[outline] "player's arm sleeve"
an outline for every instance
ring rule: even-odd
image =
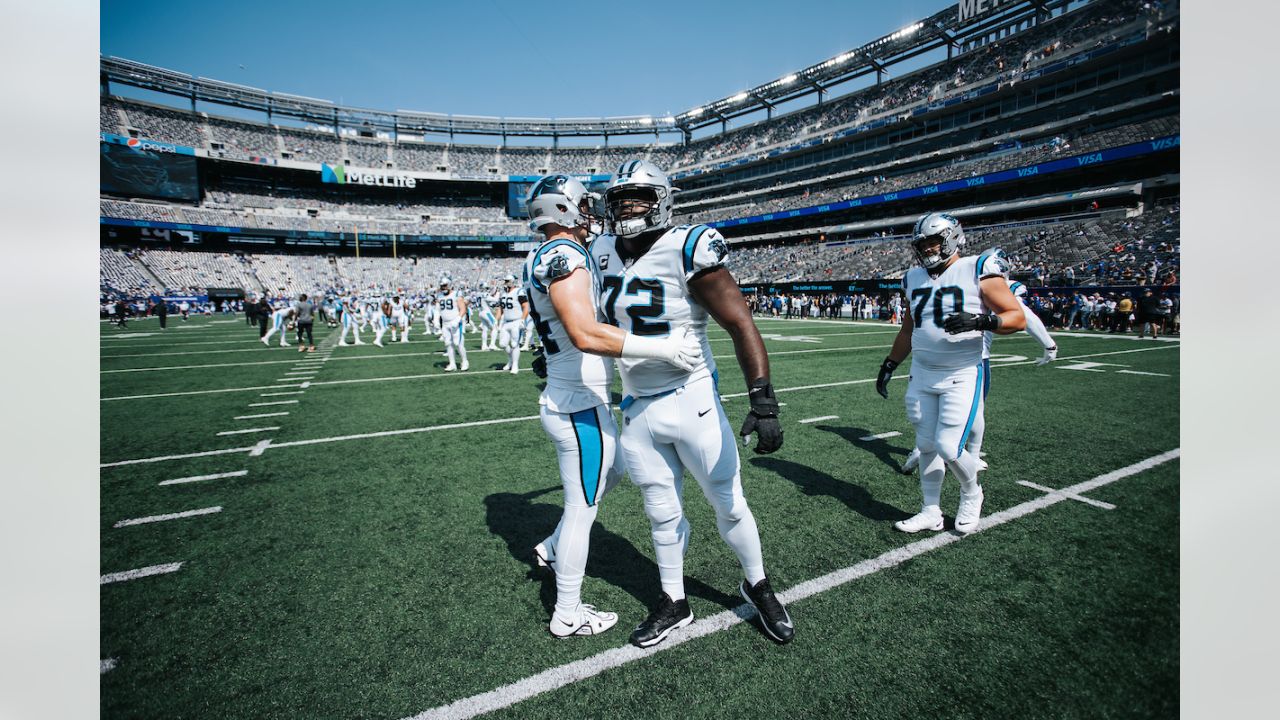
[[[1033,337],[1046,349],[1056,346],[1056,342],[1052,338],[1043,323],[1033,310],[1031,310],[1019,297],[1019,301],[1026,321],[1026,332]]]
[[[697,225],[690,229],[684,240],[681,253],[682,267],[686,283],[692,278],[707,270],[723,265],[728,254],[728,246],[722,235],[716,230],[705,225]]]
[[[537,290],[547,292],[552,282],[567,276],[576,269],[588,267],[588,261],[584,250],[572,242],[566,240],[562,242],[548,244],[535,256],[530,283]]]

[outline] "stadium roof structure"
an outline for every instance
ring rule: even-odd
[[[725,131],[729,120],[763,111],[769,119],[777,105],[816,93],[820,104],[834,86],[874,73],[879,83],[892,65],[944,47],[950,57],[973,39],[1037,24],[1052,17],[1055,10],[1065,11],[1074,0],[961,0],[943,10],[876,40],[770,82],[701,105],[670,117],[636,116],[587,118],[532,118],[473,116],[403,110],[378,110],[336,104],[331,101],[277,92],[201,77],[112,56],[100,56],[100,81],[105,95],[113,83],[183,98],[194,104],[199,101],[264,112],[269,118],[280,116],[314,124],[385,131],[393,134],[464,134],[498,136],[597,136],[681,134],[687,142],[695,130],[719,123]]]

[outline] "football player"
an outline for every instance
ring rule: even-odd
[[[492,308],[497,302],[496,295],[491,295],[486,287],[482,287],[477,296],[476,306],[480,321],[481,351],[496,350],[497,322]]]
[[[342,327],[338,345],[347,346],[353,344],[346,341],[347,335],[350,330],[354,335],[354,345],[361,345],[365,344],[360,339],[360,326],[362,322],[361,304],[356,296],[343,296],[338,299],[339,314]]]
[[[527,202],[531,230],[544,234],[545,240],[527,256],[524,271],[528,313],[544,347],[546,386],[540,398],[542,427],[556,446],[565,498],[564,513],[554,532],[534,549],[538,563],[552,568],[556,575],[557,601],[549,629],[557,637],[597,634],[615,625],[618,616],[581,603],[581,587],[587,558],[590,532],[600,501],[622,476],[623,462],[617,451],[617,427],[609,405],[614,363],[603,356],[668,362],[688,373],[703,361],[701,344],[683,328],[662,337],[639,336],[599,322],[599,280],[586,249],[592,235],[591,195],[580,181],[564,175],[544,176],[530,190]]]
[[[521,330],[528,315],[527,299],[523,291],[517,284],[514,275],[506,274],[503,279],[503,289],[499,296],[497,319],[499,326],[499,347],[508,353],[509,361],[502,369],[514,374],[518,373],[520,346],[519,342]]]
[[[910,268],[902,278],[908,302],[901,328],[877,375],[876,390],[887,399],[887,384],[898,365],[914,352],[905,403],[908,419],[916,429],[916,445],[921,451],[919,463],[922,504],[920,513],[894,524],[895,529],[910,533],[944,529],[939,495],[947,468],[960,480],[961,497],[954,528],[963,535],[978,529],[984,495],[977,476],[977,458],[965,448],[976,419],[983,414],[983,332],[1008,335],[1025,328],[1025,317],[1006,280],[1008,267],[1000,251],[990,250],[978,256],[960,257],[959,248],[965,243],[960,221],[945,213],[929,213],[917,220],[910,244],[921,267]]]
[[[454,291],[450,278],[445,277],[439,282],[438,302],[448,363],[445,369],[447,373],[458,369],[455,363],[455,347],[461,357],[461,370],[466,371],[470,368],[463,339],[464,335],[464,320],[468,305],[465,297]]]
[[[280,336],[279,343],[281,347],[291,347],[286,341],[286,325],[288,318],[294,314],[294,308],[290,303],[282,307],[274,310],[271,317],[271,326],[261,339],[264,345],[269,345],[269,339],[274,333],[279,332]]]
[[[708,316],[730,333],[749,390],[750,410],[739,434],[745,437],[758,433],[757,453],[774,453],[783,443],[766,350],[735,279],[723,265],[729,249],[718,232],[704,225],[672,227],[672,187],[665,173],[649,161],[633,160],[623,163],[604,194],[609,230],[592,243],[590,253],[601,276],[600,303],[608,322],[640,337],[665,337],[687,323],[703,350],[703,361],[690,371],[655,359],[620,358],[618,364],[625,395],[620,405],[624,419],[620,446],[633,482],[640,488],[653,539],[662,592],[650,615],[632,633],[630,641],[641,648],[655,645],[694,619],[684,591],[683,562],[691,530],[682,508],[683,473],[686,469],[695,477],[715,511],[720,536],[735,553],[746,576],[738,591],[758,611],[764,631],[779,644],[791,641],[794,635],[792,619],[775,595],[766,576],[757,524],[743,494],[736,439],[717,392],[718,376],[706,334]]]
[[[384,297],[381,303],[373,305],[370,314],[370,321],[375,337],[373,344],[380,347],[385,347],[382,343],[382,338],[389,328],[392,310],[390,301]]]
[[[982,375],[983,379],[982,389],[984,412],[976,416],[965,448],[974,458],[979,471],[987,470],[988,465],[981,455],[982,442],[985,434],[985,402],[989,394],[991,371],[990,361],[992,340],[994,335],[990,330],[983,333]],[[1044,351],[1043,355],[1034,363],[1038,366],[1044,365],[1056,359],[1058,349],[1055,342],[1038,316],[1024,303],[1027,291],[1023,283],[1006,278],[1010,290],[1021,306],[1026,322],[1026,332],[1042,344]],[[919,447],[913,449],[904,462],[901,471],[905,474],[912,474],[918,465],[920,454]],[[985,253],[1004,253],[994,247]]]

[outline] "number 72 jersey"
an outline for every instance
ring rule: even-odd
[[[657,395],[713,374],[715,365],[706,336],[708,313],[693,297],[688,288],[688,280],[704,270],[722,265],[729,250],[718,231],[704,225],[684,226],[668,229],[641,257],[624,258],[621,240],[612,235],[600,235],[589,248],[600,278],[600,307],[608,323],[640,336],[667,336],[674,328],[687,325],[701,343],[705,361],[690,374],[662,360],[618,358],[617,362],[626,394],[636,397]]]
[[[992,249],[978,256],[961,257],[936,278],[921,267],[912,267],[903,275],[903,287],[913,323],[911,342],[913,362],[932,369],[956,369],[975,366],[981,362],[984,342],[982,331],[972,331],[951,336],[944,328],[944,321],[949,316],[963,311],[974,315],[988,312],[980,293],[981,278],[1007,275],[1008,267],[1001,251]]]

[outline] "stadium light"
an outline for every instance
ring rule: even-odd
[[[689,117],[698,117],[704,112],[705,108],[703,107],[698,107],[688,112]]]
[[[638,120],[643,125],[650,125],[654,122],[651,117],[643,117]]]
[[[737,94],[731,97],[730,101],[735,103],[743,101],[747,99],[748,93],[744,91]]]
[[[797,78],[797,74],[790,74],[781,79],[781,83],[785,85],[786,84],[790,84],[794,82]]]

